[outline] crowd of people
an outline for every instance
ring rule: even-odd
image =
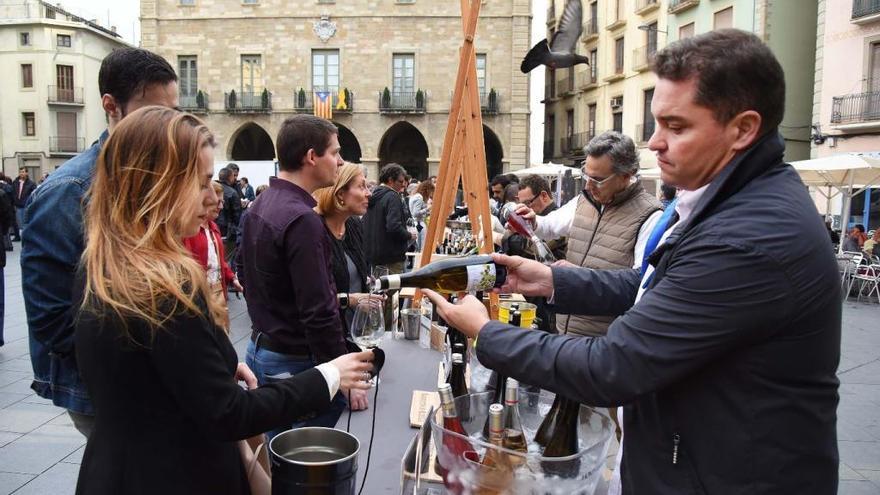
[[[432,213],[436,176],[416,182],[399,163],[383,164],[374,184],[360,165],[343,162],[336,126],[310,114],[284,120],[276,138],[278,174],[255,190],[233,162],[214,173],[214,135],[198,118],[178,110],[177,74],[163,58],[143,49],[122,48],[104,58],[98,76],[108,128],[90,148],[63,165],[36,187],[25,169],[0,189],[0,230],[21,233],[22,277],[36,393],[68,411],[75,427],[87,438],[77,493],[250,493],[237,442],[264,433],[270,438],[287,429],[308,426],[334,427],[345,409],[366,409],[372,356],[346,339],[355,308],[368,300],[374,267],[398,274],[407,270],[407,253],[423,248],[429,222],[447,220]],[[658,126],[648,145],[658,156],[664,184],[661,199],[646,191],[639,177],[639,155],[632,138],[613,130],[596,136],[585,148],[584,191],[558,207],[547,179],[500,174],[490,182],[492,223],[499,254],[494,262],[507,266],[506,291],[522,293],[537,306],[539,332],[515,332],[489,318],[481,301],[465,296],[456,306],[427,290],[440,315],[467,335],[479,338],[478,360],[502,374],[594,406],[610,408],[622,444],[609,493],[758,493],[833,492],[837,477],[836,416],[840,328],[840,288],[827,235],[796,173],[782,162],[783,143],[778,134],[785,91],[781,66],[757,37],[737,30],[721,30],[674,43],[658,53],[654,66],[658,79],[652,109]],[[229,292],[244,296],[252,328],[243,364],[230,343]],[[559,259],[552,267],[538,263],[532,241],[504,228],[513,213],[523,216]],[[876,252],[878,235],[868,240],[858,225],[843,242]],[[468,211],[459,194],[453,218]],[[391,293],[384,299],[387,313],[393,309]]]

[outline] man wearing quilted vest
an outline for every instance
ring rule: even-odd
[[[533,223],[537,235],[545,240],[568,237],[566,261],[574,265],[597,269],[621,269],[640,268],[647,240],[662,213],[659,200],[645,191],[637,175],[639,168],[638,153],[631,138],[614,131],[608,131],[592,139],[585,148],[584,172],[586,177],[586,186],[582,194],[574,198],[561,208],[543,217],[537,217],[524,205],[517,210]],[[580,316],[559,314],[556,318],[557,332],[563,334],[569,333],[590,336],[603,336],[614,317],[604,316]]]

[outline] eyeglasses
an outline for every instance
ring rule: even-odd
[[[611,180],[617,174],[613,174],[603,179],[597,179],[586,174],[587,181],[587,185],[592,184],[596,187],[600,188]]]
[[[525,201],[521,201],[521,203],[529,207],[531,207],[532,202],[536,199],[537,199],[538,195],[534,196],[530,199]]]

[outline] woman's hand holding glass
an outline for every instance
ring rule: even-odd
[[[336,367],[339,372],[340,378],[340,384],[339,388],[343,390],[351,390],[358,389],[365,390],[371,387],[370,381],[373,364],[374,354],[370,351],[364,351],[362,352],[344,354],[329,362]]]

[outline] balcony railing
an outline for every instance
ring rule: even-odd
[[[637,0],[635,12],[638,14],[643,14],[652,10],[655,8],[659,7],[660,1],[658,0]]]
[[[569,152],[574,155],[583,155],[584,148],[590,141],[594,137],[592,133],[588,132],[583,132],[579,133],[576,133],[571,136],[569,144]]]
[[[585,42],[590,41],[598,37],[599,31],[599,26],[597,18],[592,18],[587,20],[584,24],[583,29],[583,37]]]
[[[553,139],[549,140],[545,140],[543,144],[543,157],[545,162],[554,156],[554,152]]]
[[[597,84],[596,70],[592,67],[588,67],[587,70],[582,72],[578,74],[578,87],[581,89],[588,89],[592,87]]]
[[[227,112],[236,113],[270,113],[272,109],[272,93],[266,90],[262,92],[244,92],[238,93],[233,90],[224,94],[225,108]]]
[[[480,94],[480,98],[481,110],[484,115],[494,115],[499,112],[498,93],[493,87],[489,92],[481,91]]]
[[[51,104],[83,105],[83,88],[79,87],[68,88],[56,86],[48,86],[48,96],[47,101]]]
[[[53,136],[50,136],[50,153],[79,153],[84,151],[85,140],[81,137]]]
[[[856,19],[875,14],[880,13],[880,0],[853,0],[852,19]]]
[[[567,76],[557,81],[557,90],[556,95],[563,96],[574,92],[575,90],[574,78]]]
[[[845,124],[878,121],[880,118],[880,91],[862,93],[847,95],[833,98],[831,122],[835,124]]]
[[[699,4],[700,0],[669,0],[668,13],[675,14],[697,5]]]
[[[301,88],[294,93],[294,108],[299,113],[312,113],[314,110],[314,92],[321,91],[327,91],[331,93],[331,102],[333,113],[351,113],[353,110],[353,93],[347,88],[343,88],[343,93],[344,105],[340,105],[340,93],[339,88],[314,88],[308,91],[303,88]]]
[[[653,45],[647,45],[638,48],[633,51],[633,70],[639,72],[647,70],[650,66],[657,51],[657,46]]]
[[[179,105],[182,110],[192,113],[207,113],[209,106],[208,107],[209,101],[208,94],[202,91],[198,91],[198,93],[194,95],[179,95]]]
[[[425,113],[427,96],[426,92],[419,90],[415,92],[407,92],[385,91],[378,93],[380,113]]]
[[[571,143],[572,139],[572,135],[560,138],[560,155],[567,155],[570,151]]]
[[[636,125],[635,140],[638,145],[645,145],[650,139],[654,132],[655,128],[655,123],[652,119],[651,121],[642,123]]]

